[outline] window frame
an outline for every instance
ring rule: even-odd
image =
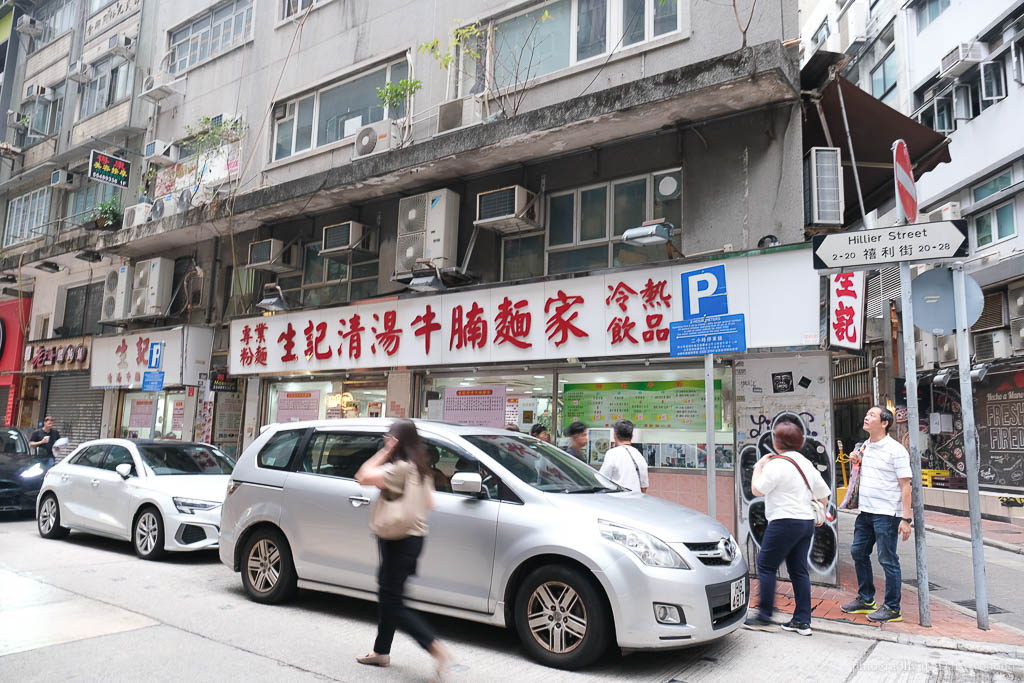
[[[883,102],[898,86],[899,81],[898,72],[898,63],[894,62],[893,68],[897,70],[897,72],[893,79],[892,84],[887,87],[885,85],[888,73],[886,66],[889,60],[895,58],[895,47],[890,47],[886,52],[876,63],[869,73],[871,84],[872,96]],[[882,76],[883,90],[880,94],[876,94],[874,86],[875,74],[878,70],[882,70]]]
[[[79,3],[87,0],[62,0],[58,2],[50,2],[32,11],[31,16],[35,17],[43,25],[43,32],[38,39],[32,39],[26,52],[30,56],[39,51],[54,41],[62,37],[75,28],[78,23]],[[59,29],[54,28],[54,18],[60,16]]]
[[[547,231],[543,229],[541,230],[533,230],[526,232],[503,236],[501,240],[499,282],[506,282],[505,265],[505,251],[509,242],[522,240],[532,238],[541,237],[541,273],[538,277],[543,277],[546,273]]]
[[[1006,98],[1007,94],[1006,69],[1001,58],[983,61],[979,65],[979,73],[980,95],[981,100],[993,104]],[[997,86],[998,94],[987,93],[986,67],[993,71],[993,86]]]
[[[831,34],[828,17],[827,16],[812,36],[812,44],[816,49],[822,46]]]
[[[66,92],[66,82],[63,82],[53,88],[55,97],[44,104],[38,99],[30,100],[31,113],[21,113],[29,118],[29,124],[23,134],[24,147],[29,147],[48,140],[59,134],[63,125],[64,103]],[[33,125],[38,108],[41,104],[45,110],[46,125],[45,130],[36,129]],[[33,131],[39,134],[33,135]]]
[[[50,208],[52,197],[52,189],[46,185],[10,199],[7,204],[7,214],[5,222],[3,243],[4,247],[10,247],[44,237],[43,233],[35,234],[39,228],[50,223]],[[17,221],[24,221],[29,214],[35,214],[41,216],[42,221],[34,225],[19,225],[19,236],[15,239],[11,239],[11,224],[16,210],[17,212]],[[23,205],[26,201],[31,204],[27,207]]]
[[[69,324],[68,319],[68,312],[70,308],[74,314],[73,306],[68,307],[68,301],[73,292],[77,292],[84,289],[82,314],[81,319],[77,327],[59,336],[54,333],[54,338],[67,338],[98,335],[103,331],[99,321],[102,317],[102,305],[104,297],[104,281],[87,282],[66,287],[59,291],[64,300],[64,311],[60,328],[67,328]],[[88,320],[89,304],[99,301],[99,306],[95,320]],[[98,294],[97,298],[90,289],[96,290]]]
[[[119,57],[110,56],[98,61],[93,66],[96,76],[82,86],[78,112],[78,121],[82,121],[102,113],[119,104],[132,99],[134,89],[133,84],[135,74],[134,63]],[[96,87],[95,93],[89,93],[94,83],[103,84]],[[102,103],[99,102],[102,95]]]
[[[972,225],[975,241],[975,247],[977,250],[986,249],[1006,241],[1011,240],[1017,237],[1016,216],[1016,210],[1014,198],[1011,198],[1006,201],[993,205],[973,216]],[[1013,231],[1006,235],[999,237],[999,226],[998,211],[1008,206],[1011,208],[1011,215],[1013,218]],[[985,216],[991,216],[991,240],[983,245],[979,242],[977,230],[977,223],[978,219]]]
[[[255,10],[255,0],[226,0],[192,16],[186,21],[166,31],[167,69],[170,74],[179,77],[191,70],[202,66],[254,40],[256,19]],[[223,29],[229,18],[231,22],[231,40],[229,45],[225,46],[223,40],[224,34]],[[240,14],[243,19],[242,34],[236,39],[235,23]],[[180,45],[187,50],[183,66],[179,66],[180,59],[176,53]],[[191,61],[191,43],[196,42],[196,62]],[[204,58],[199,57],[204,39],[203,34],[204,30],[207,52]],[[231,13],[217,21],[217,16],[230,6]],[[213,48],[215,28],[217,32],[218,49],[215,53]],[[180,40],[174,39],[185,31],[189,33]],[[207,26],[195,26],[205,21],[209,21]]]
[[[378,253],[374,258],[369,258],[354,263],[352,259],[354,252],[337,255],[326,255],[322,257],[324,264],[322,271],[322,278],[319,282],[307,283],[305,278],[308,250],[312,247],[318,247],[322,245],[322,240],[315,240],[301,244],[302,262],[302,269],[282,273],[275,279],[275,283],[279,283],[282,278],[300,277],[300,287],[281,288],[284,294],[293,293],[298,293],[301,301],[305,306],[306,292],[337,285],[345,285],[346,295],[344,303],[350,303],[352,299],[352,284],[370,281],[378,281],[380,272],[380,258]],[[327,279],[328,271],[326,267],[326,259],[345,258],[346,277],[338,279]],[[353,266],[371,264],[377,264],[376,273],[372,276],[352,278]]]
[[[919,34],[938,19],[951,5],[950,0],[922,0],[913,8],[916,16],[917,30]],[[930,18],[927,15],[927,8],[933,3],[938,9],[934,17]]]

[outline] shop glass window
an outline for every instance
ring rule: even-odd
[[[1011,201],[998,207],[975,216],[976,245],[980,248],[1015,235],[1014,202]]]
[[[886,104],[891,106],[895,101],[898,70],[898,63],[894,51],[890,51],[871,72],[871,79],[872,95]]]
[[[408,62],[404,58],[335,85],[284,103],[284,116],[275,122],[274,159],[280,160],[315,146],[319,147],[353,136],[362,126],[386,119],[398,119],[405,116],[405,103],[393,109],[384,106],[377,95],[377,89],[389,82],[394,83],[407,79],[409,74]]]
[[[260,451],[257,457],[258,466],[265,468],[282,470],[287,468],[297,444],[305,431],[292,429],[280,431],[272,436]]]
[[[54,329],[55,337],[72,337],[101,334],[102,328],[98,321],[102,314],[103,291],[103,281],[71,288],[66,291],[64,316],[63,325]]]
[[[108,183],[94,182],[87,182],[81,184],[80,189],[67,193],[65,218],[74,224],[81,224],[90,220],[94,209],[97,205],[115,198],[120,200],[122,195],[122,189]]]
[[[43,237],[45,232],[44,227],[49,221],[50,187],[44,187],[14,198],[8,202],[7,216],[4,239],[4,246],[11,246],[18,243],[38,238]]]
[[[131,96],[131,83],[133,71],[133,64],[120,58],[109,58],[93,64],[94,78],[84,86],[79,117],[81,119],[87,118],[105,110],[112,105],[120,102]]]
[[[938,16],[950,6],[950,0],[921,0],[918,4],[915,9],[917,17],[918,31],[922,31],[929,25],[938,18]]]
[[[528,236],[507,238],[503,240],[502,263],[502,280],[506,281],[542,277],[544,273],[544,233],[538,233]]]
[[[504,390],[506,401],[501,422],[506,425],[516,425],[521,432],[528,434],[534,425],[539,424],[551,431],[554,409],[552,393],[553,376],[550,372],[544,373],[540,372],[504,373],[496,372],[492,374],[484,373],[467,374],[463,373],[432,374],[423,377],[419,393],[420,418],[453,422],[458,422],[458,416],[445,401],[446,392],[466,388],[501,386]]]
[[[215,7],[196,16],[186,24],[170,32],[169,37],[170,48],[169,69],[172,73],[180,74],[192,67],[203,63],[251,39],[253,34],[253,15],[252,0],[234,0]]]

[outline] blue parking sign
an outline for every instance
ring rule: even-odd
[[[149,347],[148,364],[149,369],[160,369],[162,362],[162,353],[164,345],[164,342],[151,342]]]
[[[682,298],[683,320],[711,316],[725,315],[729,313],[726,285],[725,264],[682,273]]]

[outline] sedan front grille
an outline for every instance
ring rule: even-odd
[[[724,556],[719,542],[700,542],[698,543],[685,543],[686,547],[697,556],[702,563],[708,566],[730,566],[735,559]]]

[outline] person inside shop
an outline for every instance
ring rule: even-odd
[[[568,452],[576,457],[583,462],[587,462],[586,448],[589,440],[587,428],[585,424],[579,421],[574,421],[565,429],[565,435],[570,439],[570,443],[568,447]]]
[[[649,484],[647,463],[643,455],[631,444],[635,426],[629,421],[620,421],[613,426],[613,439],[616,445],[607,451],[602,465],[599,472],[617,484],[631,491],[647,492]]]
[[[548,428],[542,424],[538,423],[531,426],[530,435],[546,442],[551,443],[551,437]]]
[[[433,478],[435,489],[440,492],[444,492],[451,493],[452,491],[449,477],[437,467],[440,460],[440,453],[437,447],[430,444],[425,444],[429,471]]]
[[[36,430],[31,434],[29,443],[30,447],[36,448],[36,452],[37,456],[47,458],[52,462],[54,462],[53,446],[60,437],[60,433],[54,427],[54,420],[52,416],[47,415],[44,419],[42,428]]]

